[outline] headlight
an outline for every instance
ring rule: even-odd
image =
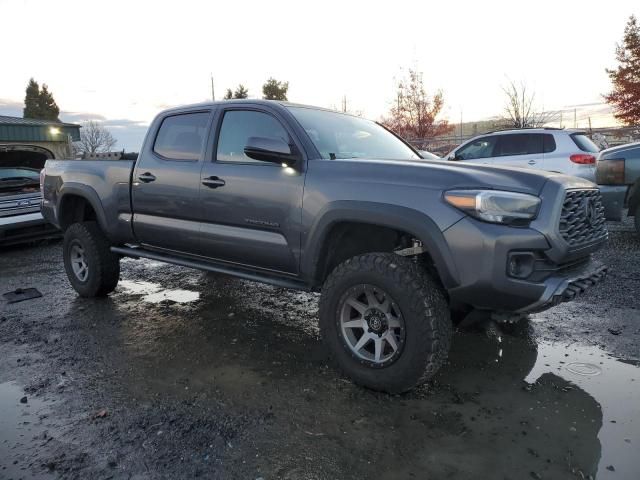
[[[444,198],[450,204],[483,221],[513,225],[525,225],[537,216],[539,206],[541,202],[539,197],[527,194],[513,192],[492,190],[453,190],[445,192]]]

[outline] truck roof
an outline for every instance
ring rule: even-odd
[[[282,107],[300,107],[326,111],[336,113],[341,113],[347,115],[351,115],[351,114],[330,109],[311,105],[278,100],[254,99],[246,98],[248,99],[233,99],[225,100],[209,101],[192,104],[187,104],[169,108],[161,111],[162,113],[167,112],[182,111],[208,107],[220,105],[239,104],[266,105],[278,105]]]

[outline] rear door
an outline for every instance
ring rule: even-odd
[[[152,127],[145,145],[134,170],[132,181],[133,227],[137,239],[146,246],[179,252],[196,254],[199,249],[199,227],[201,208],[199,199],[200,175],[204,154],[204,147],[211,121],[211,110],[204,110],[170,114],[156,121]]]
[[[497,165],[510,166],[524,168],[544,169],[544,134],[536,133],[517,133],[513,134],[508,134],[498,135],[496,144],[493,153],[492,164]]]
[[[300,228],[305,166],[303,161],[294,167],[254,160],[243,154],[249,137],[281,138],[290,144],[294,150],[301,151],[292,131],[278,112],[259,106],[229,106],[219,112],[216,119],[217,133],[212,150],[212,159],[204,163],[202,171],[200,194],[200,204],[202,219],[201,231],[202,237],[201,254],[212,259],[292,274],[297,274],[300,246]]]

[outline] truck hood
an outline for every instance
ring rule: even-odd
[[[385,183],[403,184],[437,189],[476,188],[503,190],[539,195],[545,183],[550,181],[563,184],[565,188],[592,188],[597,186],[590,181],[553,172],[512,167],[503,167],[475,164],[466,162],[462,163],[428,160],[404,161],[388,160],[349,159],[347,160],[335,160],[331,162],[347,162],[360,165],[365,181],[369,180],[378,183],[382,177]]]

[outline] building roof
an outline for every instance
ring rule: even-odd
[[[61,126],[80,127],[79,125],[70,123],[66,123],[58,121],[47,120],[41,119],[35,119],[16,117],[0,115],[0,125],[17,125],[40,126]]]
[[[0,142],[6,141],[17,142],[67,142],[70,135],[72,141],[78,141],[80,138],[80,125],[56,121],[5,116],[0,115]]]

